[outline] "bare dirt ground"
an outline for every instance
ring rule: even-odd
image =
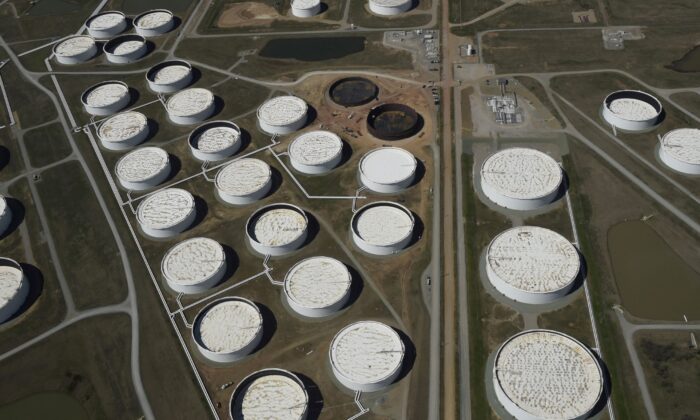
[[[217,28],[228,28],[246,26],[254,26],[267,25],[278,19],[284,18],[274,8],[266,4],[255,2],[245,2],[243,3],[235,3],[228,6],[220,15],[216,23]]]

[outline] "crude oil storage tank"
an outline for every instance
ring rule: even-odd
[[[83,63],[93,58],[98,52],[95,39],[90,36],[82,35],[77,35],[69,37],[58,43],[53,48],[53,54],[58,62],[65,65],[71,65]]]
[[[5,196],[0,195],[0,236],[4,235],[12,222],[12,212],[10,207]]]
[[[563,171],[559,164],[550,156],[535,149],[523,148],[508,148],[493,154],[483,162],[480,173],[482,190],[489,199],[501,207],[517,210],[533,210],[551,203],[558,198],[564,179]]]
[[[278,96],[263,103],[258,109],[257,114],[260,127],[265,133],[281,135],[289,134],[300,129],[306,124],[308,117],[308,105],[303,99],[293,96]]]
[[[297,17],[303,18],[312,17],[320,13],[322,5],[320,0],[293,0],[291,6],[291,10],[293,15]]]
[[[287,203],[277,203],[265,206],[254,212],[247,222],[246,227],[246,234],[252,248],[262,255],[281,256],[292,252],[303,246],[307,238],[309,220],[305,211],[298,207]]]
[[[148,137],[149,133],[148,121],[145,115],[139,112],[133,111],[128,111],[111,116],[101,124],[98,130],[98,135],[103,146],[107,149],[116,151],[129,149],[140,144]]]
[[[263,317],[257,305],[249,300],[239,297],[227,297],[215,301],[207,305],[196,316],[192,330],[193,338],[201,354],[211,361],[222,363],[230,363],[241,359],[252,353],[259,345],[263,336]]]
[[[404,149],[392,147],[384,147],[375,149],[365,154],[360,161],[359,166],[360,179],[363,185],[373,191],[381,193],[394,193],[399,192],[411,186],[415,179],[417,167],[417,161],[411,153]]]
[[[372,108],[369,113],[367,119],[367,128],[369,133],[373,136],[382,140],[393,141],[405,139],[413,136],[419,133],[423,127],[424,122],[422,116],[412,108],[404,104],[392,103],[385,103]]]
[[[609,94],[603,101],[602,110],[602,114],[605,120],[614,127],[628,131],[642,131],[650,129],[657,125],[660,121],[663,110],[662,105],[657,98],[645,92],[634,90],[620,90]]]
[[[242,145],[241,130],[237,125],[229,121],[211,121],[197,127],[189,136],[188,141],[193,156],[200,161],[219,161],[227,158],[237,153]]]
[[[230,204],[237,205],[245,205],[259,200],[265,197],[270,191],[272,187],[272,172],[270,166],[266,163],[258,159],[252,158],[242,158],[233,161],[218,172],[215,179],[215,183],[219,197],[224,201]]]
[[[166,108],[170,119],[173,123],[181,125],[190,125],[199,123],[213,115],[215,111],[215,98],[213,93],[209,90],[202,88],[190,88],[178,92],[169,98],[166,104]]]
[[[385,201],[378,201],[366,205],[357,211],[351,219],[351,229],[353,241],[358,248],[368,253],[381,256],[395,254],[406,248],[411,242],[415,225],[415,219],[411,211],[397,203]]]
[[[191,64],[182,60],[170,60],[158,64],[149,69],[146,75],[146,79],[149,87],[152,91],[159,93],[173,93],[185,88],[191,84],[193,80],[193,73]]]
[[[344,386],[354,391],[371,392],[380,390],[392,384],[400,374],[405,355],[405,345],[400,336],[392,327],[377,321],[359,321],[345,327],[336,334],[330,345],[329,354],[332,370],[336,379]]]
[[[496,353],[492,375],[493,383],[497,399],[507,412],[518,419],[534,420],[557,419],[587,419],[603,396],[604,380],[602,369],[595,355],[584,345],[570,336],[552,330],[528,330],[517,334],[507,340]]]
[[[166,252],[161,264],[161,271],[169,287],[178,293],[191,294],[201,293],[217,285],[223,278],[226,272],[227,264],[223,247],[217,241],[202,237],[196,237],[182,241]]]
[[[87,113],[97,116],[107,116],[120,111],[128,105],[131,99],[129,88],[125,83],[115,80],[98,83],[88,88],[81,96],[81,101]]]
[[[520,226],[506,230],[493,239],[487,249],[486,262],[486,269],[489,281],[501,293],[513,300],[531,304],[540,304],[549,303],[567,295],[575,286],[580,274],[581,259],[577,249],[566,238],[555,232],[545,228],[530,226]]]
[[[146,235],[155,238],[163,238],[175,236],[190,227],[196,218],[196,210],[194,197],[188,191],[177,188],[168,188],[150,195],[142,200],[137,209],[137,219],[142,230]]]
[[[144,56],[148,52],[148,47],[145,38],[139,35],[127,34],[112,39],[105,43],[103,48],[107,59],[109,61],[116,64],[125,64],[135,62]]]
[[[691,175],[700,175],[700,130],[691,128],[683,128],[670,131],[661,138],[659,149],[659,156],[662,162],[674,170]]]
[[[332,83],[328,91],[328,95],[332,102],[344,107],[354,107],[364,105],[378,98],[379,90],[378,86],[366,78],[358,77],[349,77],[340,79]]]
[[[267,419],[306,420],[309,408],[309,397],[303,381],[295,374],[286,370],[270,368],[255,372],[241,381],[232,394],[229,406],[231,419]]]
[[[4,323],[14,315],[26,302],[30,288],[28,280],[26,278],[21,265],[12,259],[0,257],[0,323]]]
[[[87,29],[90,36],[99,39],[107,39],[115,36],[126,30],[127,26],[126,16],[122,12],[116,11],[107,11],[90,17],[85,23]]]
[[[142,13],[134,18],[133,23],[135,31],[140,35],[146,37],[155,37],[166,33],[173,29],[175,22],[173,13],[165,9],[155,9]]]
[[[312,257],[301,261],[293,266],[287,273],[284,280],[284,293],[289,306],[296,312],[301,315],[314,318],[332,315],[342,309],[347,303],[350,297],[352,278],[348,268],[341,262],[331,257]]]
[[[155,187],[167,179],[171,171],[171,165],[168,153],[163,149],[156,147],[143,147],[134,150],[121,157],[117,162],[115,171],[120,184],[127,190],[140,191]]]
[[[327,173],[336,167],[342,161],[343,142],[339,136],[332,132],[319,130],[304,133],[296,138],[290,145],[288,150],[292,166],[298,171],[305,174],[317,175]]]
[[[382,16],[393,16],[401,14],[410,10],[413,6],[413,0],[369,0],[369,8],[372,13]]]

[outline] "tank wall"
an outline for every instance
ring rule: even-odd
[[[194,147],[190,144],[190,149],[193,156],[197,159],[201,161],[211,161],[209,162],[220,161],[226,159],[237,153],[241,146],[241,141],[238,141],[233,144],[225,149],[218,152],[205,152],[198,149]]]
[[[29,293],[29,283],[23,272],[22,274],[22,279],[20,284],[20,288],[14,298],[8,301],[4,307],[0,308],[0,324],[5,322],[15,314],[22,306],[25,303]]]
[[[678,159],[668,154],[663,147],[659,147],[659,157],[664,164],[677,171],[685,173],[691,175],[700,175],[700,165],[696,164],[692,164],[678,160]]]
[[[381,390],[392,384],[398,377],[401,370],[401,366],[397,369],[388,377],[380,381],[373,383],[358,383],[351,380],[342,375],[332,363],[332,368],[336,379],[344,386],[352,390],[366,392],[373,392]]]
[[[415,178],[415,174],[404,180],[396,183],[387,184],[374,182],[366,177],[364,173],[360,172],[360,179],[363,185],[373,191],[381,193],[394,193],[399,192],[411,186]]]
[[[310,165],[302,163],[296,160],[290,155],[290,161],[293,168],[302,173],[307,174],[314,175],[318,175],[323,174],[329,172],[335,168],[339,164],[342,159],[342,153],[340,153],[330,161],[317,165]]]
[[[66,56],[54,55],[56,61],[61,64],[68,65],[74,65],[83,63],[93,58],[97,53],[97,45],[92,45],[89,49],[82,53],[77,55],[71,56]]]
[[[220,198],[224,201],[230,204],[237,205],[244,205],[253,203],[262,199],[269,193],[272,187],[272,178],[270,178],[264,186],[258,190],[252,193],[245,195],[234,195],[223,192],[217,188],[217,192]]]
[[[127,23],[124,19],[120,24],[116,26],[111,28],[101,29],[95,29],[87,28],[89,35],[97,39],[106,39],[111,38],[125,31],[127,27]]]
[[[148,48],[145,42],[141,47],[127,54],[120,54],[118,55],[105,51],[105,55],[108,61],[112,63],[119,64],[124,64],[131,63],[138,60],[143,57],[146,53]]]
[[[298,121],[285,125],[272,125],[260,120],[259,121],[260,128],[265,132],[269,134],[274,134],[283,135],[290,134],[302,128],[306,123],[309,115],[303,115],[305,116]]]
[[[195,220],[196,216],[196,210],[193,208],[191,212],[187,216],[187,217],[177,224],[173,226],[166,229],[155,229],[139,224],[144,234],[151,237],[156,238],[167,238],[175,236],[183,232],[189,228]]]
[[[602,107],[602,114],[604,119],[610,124],[618,128],[629,131],[644,131],[652,128],[657,125],[660,117],[658,116],[650,119],[639,121],[627,120],[613,113],[604,103]]]
[[[412,238],[412,234],[397,243],[386,246],[369,244],[357,234],[355,230],[351,226],[353,241],[357,247],[366,252],[374,255],[383,256],[391,255],[399,252],[407,247],[410,243]]]
[[[203,281],[196,284],[191,284],[185,285],[173,282],[171,282],[166,276],[165,278],[168,285],[174,291],[185,294],[196,294],[205,292],[218,284],[223,278],[226,272],[227,266],[226,259],[216,272]]]
[[[507,297],[515,301],[530,304],[542,304],[551,303],[567,295],[571,290],[575,283],[575,277],[567,287],[555,291],[544,293],[531,293],[514,287],[503,280],[492,269],[491,267],[487,262],[486,267],[487,275],[490,282],[494,287],[494,288]]]
[[[281,246],[266,246],[261,244],[254,240],[251,236],[247,234],[251,247],[257,252],[263,255],[280,256],[288,254],[295,251],[301,247],[307,239],[308,233],[308,229],[304,229],[301,235],[295,240],[288,244]]]
[[[192,71],[190,71],[188,75],[182,79],[172,83],[164,84],[157,84],[152,81],[147,79],[147,82],[150,90],[159,93],[174,93],[185,88],[191,84],[193,79]]]
[[[261,326],[258,330],[254,338],[244,347],[234,352],[224,353],[218,353],[210,351],[202,345],[195,339],[195,342],[200,353],[209,360],[218,363],[231,363],[242,359],[254,352],[256,348],[260,345],[263,335],[263,327]]]
[[[294,311],[300,315],[311,318],[318,318],[332,315],[343,309],[349,300],[350,296],[349,289],[344,296],[338,301],[333,304],[323,308],[312,308],[304,307],[298,304],[285,293],[285,297],[289,305]]]
[[[128,190],[137,191],[141,191],[156,187],[166,180],[170,174],[171,170],[171,164],[169,160],[166,166],[158,173],[152,177],[147,180],[135,182],[127,181],[123,180],[117,176],[119,182],[122,187]]]
[[[208,118],[212,116],[215,111],[215,105],[213,101],[208,107],[197,113],[192,115],[186,116],[180,116],[174,115],[169,112],[168,115],[169,119],[174,123],[180,125],[192,125],[200,123]]]
[[[141,28],[137,26],[134,26],[136,33],[142,36],[147,37],[154,37],[162,35],[172,30],[175,24],[174,19],[172,19],[160,26],[153,28]]]
[[[100,141],[103,147],[109,150],[118,151],[122,151],[130,149],[142,143],[147,138],[149,134],[149,129],[147,124],[144,129],[127,139],[117,142],[106,141],[101,138],[100,137]]]
[[[515,210],[521,210],[525,211],[530,210],[534,210],[549,204],[555,200],[559,193],[558,189],[544,196],[534,199],[521,199],[505,196],[494,189],[487,183],[481,181],[482,192],[493,202],[502,207]]]
[[[292,12],[294,16],[304,18],[308,17],[312,17],[320,13],[321,9],[321,4],[319,3],[318,5],[312,8],[307,9],[303,9],[297,8],[292,7]]]
[[[411,9],[412,3],[408,1],[400,5],[392,7],[383,6],[378,4],[371,0],[369,0],[369,7],[370,11],[378,15],[387,16],[391,16],[401,14]]]
[[[96,116],[109,116],[118,112],[124,109],[128,105],[131,100],[130,94],[127,93],[123,98],[113,104],[106,106],[100,106],[100,107],[84,104],[85,111],[90,114]]]

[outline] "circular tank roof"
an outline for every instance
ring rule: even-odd
[[[186,190],[175,188],[167,188],[151,195],[144,199],[138,207],[137,212],[137,218],[141,225],[149,227],[153,229],[166,229],[174,226],[186,219],[195,209],[195,204],[194,197]]]
[[[580,271],[580,258],[577,250],[567,239],[555,232],[545,228],[529,226],[522,226],[509,229],[495,237],[487,249],[487,262],[489,266],[497,276],[512,287],[531,293],[543,293],[556,291],[568,286],[574,281]]]
[[[561,168],[555,160],[548,155],[537,150],[526,148],[510,148],[498,152],[490,156],[483,164],[481,170],[481,180],[486,183],[499,193],[507,197],[519,199],[535,199],[548,195],[559,188],[563,180],[563,173]]]
[[[338,156],[342,151],[343,143],[339,136],[332,132],[318,130],[320,131],[312,131],[302,134],[293,141],[289,147],[290,156],[296,161],[306,165],[320,165],[329,162]]]
[[[191,141],[191,145],[195,148],[203,152],[210,153],[215,153],[229,148],[241,140],[241,131],[235,124],[226,122],[213,122],[211,126],[194,135]]]
[[[114,11],[116,12],[107,12],[96,15],[88,20],[87,26],[91,29],[100,30],[109,29],[117,26],[121,24],[125,19],[124,13]]]
[[[255,158],[244,158],[238,159],[227,165],[217,173],[215,180],[216,187],[220,190],[226,193],[237,196],[242,196],[256,192],[265,186],[269,181],[272,175],[270,167],[267,163]]]
[[[71,57],[80,55],[88,51],[95,46],[95,41],[92,37],[84,35],[79,35],[77,36],[72,36],[57,44],[53,51],[55,55],[65,57]]]
[[[283,246],[291,243],[298,238],[305,232],[308,222],[306,216],[297,210],[289,207],[266,209],[255,221],[253,229],[254,235],[254,239],[263,246]]]
[[[229,298],[218,302],[204,310],[197,318],[200,342],[207,349],[215,353],[231,353],[241,350],[253,341],[263,326],[262,316],[257,306],[248,300],[240,298]]]
[[[661,141],[661,146],[665,152],[674,158],[682,162],[695,165],[700,165],[700,130],[692,128],[681,128],[669,132],[664,135]]]
[[[164,276],[170,282],[181,285],[196,285],[212,277],[222,266],[225,262],[225,256],[223,248],[218,242],[208,238],[196,237],[183,241],[176,245],[167,252],[163,260],[161,268]]]
[[[523,332],[512,337],[503,344],[496,356],[494,368],[494,379],[507,398],[520,408],[535,417],[546,419],[567,419],[578,418],[590,412],[599,400],[603,391],[603,379],[602,372],[597,360],[585,346],[567,335],[553,331],[543,330],[533,330]]]
[[[298,263],[291,268],[285,277],[284,288],[288,297],[300,306],[312,309],[320,309],[328,307],[341,300],[349,291],[351,284],[351,276],[345,264],[333,258],[325,257],[311,257]]]
[[[138,50],[144,46],[145,40],[142,38],[135,35],[125,35],[125,36],[113,39],[114,40],[109,41],[110,46],[105,48],[110,52],[115,55],[126,55]]]
[[[355,226],[357,234],[366,242],[372,245],[385,246],[398,243],[413,233],[414,219],[408,210],[394,203],[381,203],[383,204],[373,205],[360,209]]]
[[[9,259],[3,258],[0,264],[0,308],[4,308],[8,303],[14,300],[18,293],[20,293],[24,279],[23,273],[19,264]]]
[[[267,369],[253,374],[242,381],[239,389],[235,391],[231,401],[232,417],[236,419],[257,420],[281,419],[288,420],[300,420],[306,418],[308,406],[308,395],[300,379],[295,375],[289,372],[276,369]]]
[[[112,105],[122,100],[125,96],[129,95],[129,89],[123,82],[107,82],[91,87],[83,96],[83,102],[90,106],[97,107],[104,107]]]
[[[374,3],[385,7],[397,7],[401,6],[410,1],[411,0],[370,0]]]
[[[172,13],[166,10],[153,10],[153,11],[145,13],[141,15],[135,20],[134,25],[139,28],[146,29],[150,29],[157,28],[169,22],[173,19]]]
[[[147,119],[145,115],[139,112],[134,111],[130,111],[115,115],[109,118],[100,126],[98,134],[103,141],[110,142],[120,142],[131,138],[142,131],[147,128]]]
[[[320,4],[320,0],[293,0],[292,3],[292,7],[296,9],[312,9],[316,7]]]
[[[152,75],[149,75],[151,80],[155,83],[161,85],[167,85],[178,82],[183,79],[189,76],[192,70],[190,66],[176,62],[172,62],[172,64],[165,65],[154,71]]]
[[[142,147],[126,154],[117,162],[116,171],[118,178],[127,182],[140,182],[148,180],[160,174],[166,169],[169,164],[169,156],[163,149],[156,147]]]
[[[364,155],[360,163],[360,171],[371,181],[381,184],[394,184],[399,183],[411,177],[415,174],[417,167],[417,162],[414,156],[409,152],[400,148],[387,147],[373,150]]]
[[[370,384],[379,382],[389,377],[401,368],[404,359],[405,347],[398,333],[392,328],[382,323],[374,321],[360,321],[347,326],[337,333],[330,344],[330,355],[331,363],[339,374],[355,383]]]
[[[257,114],[260,120],[272,126],[282,126],[294,123],[305,118],[308,108],[307,102],[295,96],[280,96],[271,99],[262,104],[258,109]]]
[[[212,92],[206,89],[200,88],[191,88],[180,91],[169,98],[166,104],[166,107],[169,113],[176,116],[186,117],[198,114],[211,106],[214,101],[214,96]]]

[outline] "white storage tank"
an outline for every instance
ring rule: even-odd
[[[202,355],[212,361],[220,363],[230,363],[241,359],[252,353],[259,345],[263,336],[263,317],[257,305],[246,299],[239,297],[227,297],[213,302],[200,311],[196,317],[192,331],[194,341]]]
[[[126,16],[122,12],[116,11],[107,11],[90,17],[85,23],[89,35],[97,39],[107,39],[115,36],[126,30],[127,26]]]
[[[160,93],[173,93],[183,89],[190,85],[193,80],[193,73],[191,64],[182,60],[170,60],[158,64],[149,69],[146,75],[146,79],[150,89],[155,92]]]
[[[657,125],[660,121],[663,109],[659,100],[653,96],[645,92],[634,90],[621,90],[609,94],[604,100],[602,107],[602,114],[605,120],[614,127],[628,131],[644,131],[652,128]]]
[[[320,13],[322,5],[320,0],[293,0],[291,6],[291,10],[293,15],[297,17],[303,18],[312,17]]]
[[[145,38],[139,35],[127,34],[109,40],[103,47],[107,60],[116,64],[128,64],[136,61],[143,57],[148,51],[148,47]]]
[[[237,205],[244,205],[252,203],[265,197],[270,191],[272,187],[272,172],[270,166],[266,163],[258,159],[252,158],[237,159],[227,165],[218,172],[215,179],[215,183],[218,195],[224,201],[230,204]]]
[[[401,372],[405,356],[405,346],[400,336],[392,327],[377,321],[359,321],[345,327],[336,334],[331,343],[329,351],[330,361],[335,378],[344,386],[354,391],[371,392],[378,391],[391,385],[398,377]]]
[[[494,238],[487,249],[486,264],[488,279],[497,290],[509,298],[521,302],[532,304],[541,304],[550,303],[567,295],[575,286],[581,270],[581,259],[577,249],[566,238],[555,232],[545,228],[530,226],[520,226],[506,230]]]
[[[558,198],[564,178],[563,170],[560,166],[552,157],[535,149],[523,148],[510,148],[495,153],[485,160],[481,168],[481,186],[484,193],[489,199],[498,205],[507,208],[517,210],[533,210],[551,203]]]
[[[226,258],[223,247],[216,241],[202,237],[196,237],[180,242],[169,250],[164,257],[161,264],[161,271],[169,287],[178,293],[195,294],[204,292],[220,283],[226,272],[227,267]]]
[[[71,65],[83,63],[95,57],[98,51],[95,39],[90,36],[82,35],[77,35],[69,37],[58,43],[53,48],[53,53],[56,59],[60,64]]]
[[[399,192],[411,186],[415,179],[418,164],[413,154],[404,149],[393,147],[381,147],[373,150],[365,154],[360,161],[359,166],[360,179],[363,185],[373,191],[381,193],[394,193]]]
[[[115,171],[120,184],[124,188],[128,190],[140,191],[155,187],[165,181],[171,173],[171,165],[168,153],[162,149],[157,147],[143,147],[132,151],[121,157],[117,162]]]
[[[153,37],[165,34],[174,28],[175,24],[173,13],[165,9],[155,9],[142,13],[134,18],[133,23],[135,31],[140,35],[146,37]]]
[[[232,394],[229,406],[230,419],[263,419],[306,420],[309,407],[309,397],[303,381],[295,374],[286,370],[270,368],[255,372],[241,381]]]
[[[289,306],[300,315],[313,318],[329,316],[344,308],[350,298],[352,278],[348,268],[341,262],[331,257],[312,257],[301,261],[293,266],[287,273],[284,280],[284,293]]]
[[[290,145],[288,150],[292,166],[301,173],[315,175],[327,173],[336,167],[342,161],[343,142],[339,136],[334,133],[327,131],[318,130],[305,133],[296,138]]]
[[[166,108],[170,119],[173,123],[181,125],[190,125],[199,123],[213,115],[215,111],[215,97],[211,91],[203,88],[190,88],[178,92],[169,98],[166,104]]]
[[[308,117],[308,104],[303,100],[294,96],[280,96],[271,99],[263,103],[258,109],[257,114],[260,127],[265,133],[281,135],[289,134],[302,128],[306,124]]]
[[[373,255],[384,256],[397,253],[406,248],[411,242],[415,225],[415,219],[411,211],[397,203],[385,201],[379,201],[365,205],[354,214],[351,220],[351,230],[354,243],[360,249]]]
[[[285,203],[278,203],[262,207],[249,218],[246,225],[246,234],[252,248],[262,255],[281,256],[292,252],[303,246],[308,234],[308,218],[304,210],[296,206]]]
[[[30,288],[29,283],[25,276],[21,265],[12,259],[0,257],[0,323],[4,323],[14,315],[26,302]]]
[[[12,213],[11,209],[8,204],[6,197],[0,194],[0,236],[4,235],[12,222]]]
[[[692,128],[683,128],[670,131],[662,137],[659,148],[659,156],[662,162],[674,170],[690,175],[700,175],[700,130]]]
[[[98,129],[98,135],[103,146],[107,149],[116,151],[127,150],[140,144],[148,137],[149,133],[148,121],[145,115],[139,112],[133,111],[129,111],[114,115],[103,122]]]
[[[146,235],[155,238],[165,238],[174,236],[188,229],[196,219],[196,210],[194,197],[188,191],[177,188],[168,188],[150,195],[142,200],[137,209],[137,219],[142,230]]]
[[[393,16],[401,14],[410,10],[413,6],[413,0],[369,0],[369,8],[372,13],[382,16]]]
[[[81,96],[81,101],[86,112],[95,116],[107,116],[118,112],[125,108],[131,100],[129,88],[125,83],[115,80],[98,83],[88,88]]]
[[[517,419],[536,420],[559,419],[576,420],[588,418],[602,397],[604,389],[604,379],[602,369],[595,355],[584,345],[570,336],[554,331],[537,329],[521,332],[508,339],[500,348],[496,354],[492,376],[496,397],[505,410]]]
[[[200,161],[218,161],[226,159],[238,152],[242,145],[242,136],[241,129],[235,124],[229,121],[210,121],[196,128],[189,136],[188,141],[193,156]]]

